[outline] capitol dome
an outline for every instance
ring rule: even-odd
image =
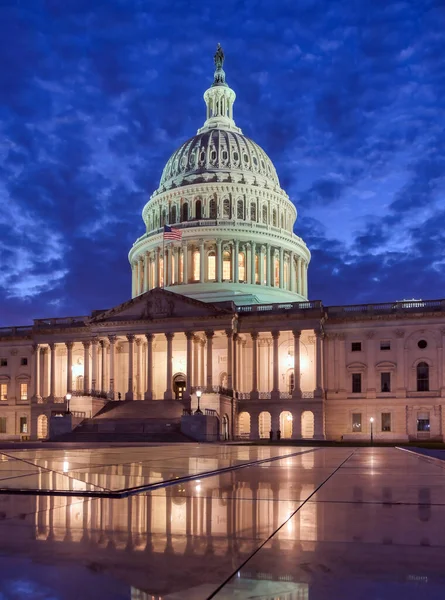
[[[174,187],[188,185],[200,182],[216,181],[255,182],[259,185],[274,188],[279,186],[279,181],[274,165],[265,152],[254,142],[240,133],[223,129],[207,129],[188,140],[172,154],[163,171],[160,183],[160,189],[170,189]]]
[[[212,85],[205,91],[206,119],[196,135],[185,142],[171,155],[163,171],[159,186],[143,208],[142,215],[146,228],[145,234],[136,240],[128,255],[132,269],[132,298],[158,287],[206,302],[232,301],[239,305],[302,301],[307,300],[307,268],[311,257],[305,242],[292,231],[298,214],[296,208],[280,185],[274,165],[262,148],[245,136],[234,121],[232,109],[237,95],[226,83],[223,67],[224,53],[219,45],[214,58],[216,68]],[[163,236],[167,225],[169,234],[167,243]]]

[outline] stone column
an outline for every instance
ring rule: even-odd
[[[199,242],[200,246],[200,282],[203,283],[205,282],[205,246],[204,239],[200,239]]]
[[[213,343],[214,331],[210,330],[205,331],[207,347],[207,365],[206,369],[207,377],[207,384],[206,386],[208,391],[211,392],[213,387]]]
[[[233,340],[233,330],[226,330],[227,342],[227,372],[228,388],[229,390],[233,389],[233,374],[232,376],[233,368],[233,360],[232,356]]]
[[[216,264],[216,281],[219,283],[223,282],[222,281],[222,241],[223,240],[219,239],[216,242],[216,258],[215,256]]]
[[[106,342],[103,340],[100,341],[101,353],[101,385],[100,387],[102,392],[104,392],[108,391],[108,385],[105,384],[106,378]]]
[[[367,398],[375,398],[376,394],[376,384],[375,361],[375,350],[374,335],[374,331],[369,331],[366,333],[367,343],[366,353],[367,357],[367,363],[368,367],[367,372]]]
[[[300,399],[302,395],[301,390],[301,378],[300,355],[300,342],[301,330],[293,330],[294,342],[294,388],[292,394],[292,399]]]
[[[279,331],[272,331],[271,333],[273,341],[273,386],[271,394],[271,399],[279,399],[280,395],[279,382],[279,347],[278,345],[280,333]]]
[[[33,344],[34,366],[34,393],[32,399],[35,403],[41,400],[40,390],[40,352],[41,348],[40,348],[39,344]]]
[[[255,285],[256,281],[256,272],[255,268],[256,256],[256,244],[255,242],[251,242],[251,265],[250,263],[251,271],[251,284]]]
[[[142,338],[135,338],[136,350],[136,399],[138,400],[142,399]]]
[[[155,288],[160,287],[160,249],[158,246],[155,251],[155,258],[154,279],[154,286]]]
[[[133,334],[129,334],[125,337],[127,337],[128,343],[128,387],[127,391],[125,395],[125,400],[134,400],[133,384],[134,368],[134,343],[135,337]]]
[[[258,386],[258,376],[257,372],[258,352],[258,332],[251,332],[252,346],[252,388],[250,393],[251,399],[259,399]]]
[[[111,400],[114,400],[115,394],[115,375],[114,371],[115,359],[115,345],[117,340],[117,336],[113,335],[109,335],[108,338],[110,343],[109,368],[109,396]]]
[[[305,261],[303,261],[303,283],[304,297],[307,298],[308,294],[307,275],[307,271],[308,263]]]
[[[188,251],[187,244],[183,242],[182,247],[182,253],[183,259],[182,261],[183,265],[182,282],[186,284],[188,283]]]
[[[167,357],[166,380],[166,389],[164,395],[164,400],[169,400],[173,399],[172,378],[172,359],[173,343],[174,333],[169,332],[165,334],[167,341]]]
[[[239,281],[239,240],[237,239],[235,240],[234,249],[234,276],[233,281],[236,283],[240,282]]]
[[[137,281],[136,276],[136,265],[133,261],[131,266],[132,268],[132,297],[134,297],[137,295],[136,292],[136,285]]]
[[[271,285],[271,248],[270,244],[266,244],[266,285],[269,286]]]
[[[139,283],[140,279],[139,274],[139,259],[136,259],[135,264],[135,290],[136,294],[134,295],[138,296],[140,292],[139,289]]]
[[[237,349],[238,341],[238,336],[236,333],[233,337],[233,365],[232,386],[234,391],[238,391],[238,363],[237,365],[238,357],[238,353]]]
[[[200,387],[205,388],[205,348],[206,344],[205,340],[201,340],[200,343],[201,350],[200,361],[200,370],[201,368],[200,377]]]
[[[71,341],[65,342],[67,350],[67,361],[66,365],[67,369],[66,378],[67,383],[66,386],[67,393],[71,393],[73,391],[72,380],[72,358],[73,342]]]
[[[315,332],[316,340],[316,355],[315,359],[316,365],[316,385],[314,393],[315,398],[323,398],[323,361],[322,344],[323,334],[320,330]]]
[[[404,350],[404,338],[405,332],[402,330],[396,330],[395,332],[397,340],[397,382],[396,397],[406,397],[405,377]]]
[[[146,373],[147,385],[146,390],[144,396],[145,400],[153,400],[153,343],[154,335],[150,333],[145,334],[147,342],[147,375]]]
[[[179,246],[175,247],[175,283],[178,284],[180,283],[180,256],[181,250]]]
[[[55,355],[56,349],[56,344],[52,342],[48,344],[50,351],[50,385],[49,396],[48,400],[53,403],[55,399],[55,391],[56,369],[55,365],[56,353]]]
[[[144,256],[144,293],[148,291],[149,289],[149,254],[147,251]]]
[[[82,342],[84,349],[84,395],[88,395],[90,391],[90,370],[89,349],[91,344],[90,340]]]
[[[192,372],[193,358],[192,353],[193,347],[194,333],[189,331],[185,333],[186,339],[186,387],[184,395],[185,400],[189,401],[191,397],[192,377]]]
[[[301,257],[298,257],[297,260],[297,277],[296,281],[297,291],[298,294],[302,295],[301,276],[301,264],[302,260]]]
[[[264,271],[264,247],[261,245],[259,249],[259,270],[258,268],[259,274],[259,279],[260,285],[264,285],[265,276]]]
[[[91,388],[94,393],[97,388],[98,372],[97,364],[98,344],[98,338],[94,337],[92,340],[92,375]]]
[[[168,247],[168,253],[167,262],[168,266],[167,273],[167,284],[168,286],[172,285],[173,281],[173,253],[174,249],[171,243],[170,243]]]
[[[284,284],[284,251],[283,247],[280,247],[279,252],[279,286],[281,289],[285,287]]]
[[[194,336],[193,343],[194,348],[193,357],[193,376],[192,387],[200,387],[199,366],[199,356],[200,340],[198,336]]]

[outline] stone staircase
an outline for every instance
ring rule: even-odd
[[[181,433],[181,419],[183,411],[183,405],[176,401],[110,401],[92,418],[83,420],[72,432],[57,437],[52,441],[87,442],[169,442],[188,442],[193,441]]]

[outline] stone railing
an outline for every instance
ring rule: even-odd
[[[81,326],[85,324],[89,317],[85,316],[76,316],[72,317],[51,318],[45,319],[34,319],[34,328],[44,328],[49,326],[53,327],[68,326]]]
[[[327,315],[332,318],[339,317],[350,317],[363,315],[384,314],[396,314],[414,312],[445,312],[445,300],[411,300],[372,304],[337,306],[331,306],[326,308]]]
[[[251,392],[236,392],[235,395],[239,400],[251,400]],[[279,400],[293,400],[292,393],[288,392],[280,392]],[[314,391],[303,391],[301,397],[303,399],[314,399]],[[259,400],[271,400],[271,392],[259,392]]]
[[[249,305],[239,306],[237,310],[240,313],[252,313],[275,312],[300,311],[311,310],[318,310],[322,311],[323,307],[321,301],[307,301],[303,302],[292,302],[284,303],[262,304]]]
[[[70,392],[73,397],[76,397],[89,396],[98,398],[109,399],[110,395],[108,392],[96,390],[90,390],[74,390]]]
[[[177,229],[184,229],[208,227],[216,227],[218,226],[234,228],[234,227],[250,229],[257,229],[261,231],[270,231],[281,235],[285,235],[289,237],[295,236],[299,241],[301,238],[297,236],[287,229],[278,227],[271,224],[263,223],[255,221],[249,221],[238,219],[220,219],[202,218],[200,219],[189,219],[191,220],[175,223],[169,223],[169,225]],[[136,243],[153,236],[158,235],[163,233],[163,227],[159,227],[148,232],[136,240]]]
[[[233,389],[226,388],[222,386],[213,386],[209,387],[207,386],[199,387],[201,386],[197,386],[195,387],[191,387],[191,394],[196,393],[196,391],[201,390],[203,394],[204,393],[215,393],[228,396],[233,398],[234,393]]]
[[[0,337],[19,336],[23,336],[30,335],[33,330],[33,326],[17,326],[13,327],[0,327]]]

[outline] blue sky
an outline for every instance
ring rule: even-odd
[[[262,146],[274,162],[282,185],[298,208],[295,232],[304,238],[313,255],[309,271],[309,296],[330,305],[445,296],[445,3],[441,0],[392,1],[330,0],[227,0],[223,3],[191,0],[5,0],[1,1],[0,76],[0,325],[23,324],[39,317],[85,314],[126,301],[132,292],[127,254],[134,240],[144,232],[141,209],[158,184],[164,165],[173,151],[202,125],[205,113],[202,94],[212,81],[214,48],[220,41],[225,51],[227,81],[237,93],[234,115],[243,132]]]

